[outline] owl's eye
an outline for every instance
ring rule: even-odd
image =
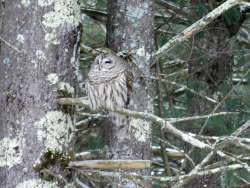
[[[111,64],[112,62],[112,61],[108,59],[103,61],[105,62],[103,63],[107,64]]]

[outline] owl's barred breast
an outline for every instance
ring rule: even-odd
[[[120,75],[108,81],[95,83],[91,82],[91,80],[88,80],[86,84],[89,101],[92,109],[94,110],[106,108],[110,109],[121,108],[125,107],[128,99],[128,91],[126,77],[125,72],[121,72]]]

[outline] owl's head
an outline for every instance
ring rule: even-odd
[[[95,70],[96,69],[98,69],[98,70],[103,72],[104,70],[104,72],[112,70],[116,70],[117,68],[117,70],[123,67],[123,62],[122,62],[123,60],[119,57],[115,55],[111,54],[105,55],[102,54],[97,56],[94,62],[94,66],[96,66]]]
[[[115,77],[125,70],[125,64],[123,59],[113,54],[104,55],[102,54],[96,57],[91,67],[90,71],[88,75],[90,80],[103,79],[104,81]]]

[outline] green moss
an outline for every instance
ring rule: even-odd
[[[34,166],[34,170],[39,173],[39,174],[42,179],[51,181],[52,180],[59,180],[56,178],[60,176],[57,174],[60,174],[61,177],[64,174],[70,174],[69,169],[67,169],[68,164],[72,157],[73,156],[66,156],[61,153],[54,151],[49,150],[45,152],[40,159],[40,162],[38,163]]]

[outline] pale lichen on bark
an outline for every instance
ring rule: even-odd
[[[27,180],[18,184],[16,187],[17,188],[46,188],[44,187],[49,188],[59,188],[56,183],[52,182],[50,182],[38,179],[29,179],[31,180]]]
[[[53,33],[46,33],[45,36],[45,40],[48,44],[46,44],[46,46],[47,48],[49,44],[52,44],[56,45],[60,43],[56,36],[56,34],[52,32]]]
[[[18,137],[14,138],[8,138],[6,137],[0,140],[0,167],[6,167],[10,168],[14,166],[15,165],[20,164],[22,161],[22,147],[21,136],[19,139]]]
[[[70,96],[73,96],[75,94],[75,90],[69,83],[63,82],[59,82],[58,85],[57,89],[59,90],[57,91],[60,91]]]
[[[55,1],[53,0],[38,0],[38,5],[43,7],[48,6],[49,6]]]
[[[58,83],[59,81],[59,79],[58,74],[54,73],[50,73],[47,77],[47,81],[49,82],[49,85],[54,85]]]
[[[140,6],[136,5],[138,6],[133,6],[130,4],[129,3],[127,7],[126,11],[127,9],[127,15],[129,16],[127,16],[130,21],[135,21],[135,22],[139,19],[140,19],[145,15],[147,14],[147,10],[149,5],[147,4],[149,3],[141,3]]]
[[[75,94],[75,90],[74,87],[72,87],[69,83],[65,82],[61,82],[60,83],[58,74],[54,73],[49,73],[47,77],[47,82],[48,80],[49,85],[53,86],[57,86],[56,90],[67,94],[69,94],[66,96],[70,95],[68,96],[73,96]]]
[[[41,61],[46,61],[46,58],[44,52],[41,50],[37,50],[36,53],[36,58]]]
[[[80,21],[80,8],[76,0],[54,0],[54,10],[45,14],[43,17],[43,21],[42,22],[46,27],[55,28],[56,28],[63,24],[68,23],[74,25],[78,25]]]
[[[21,4],[25,7],[28,7],[30,4],[31,3],[30,0],[21,0]]]
[[[59,188],[61,187],[56,184],[58,183],[37,179],[29,179],[31,180],[27,180],[18,184],[15,188]],[[73,183],[69,183],[65,185],[64,188],[75,188],[75,185]]]
[[[132,118],[131,123],[130,121],[131,129],[131,133],[134,135],[135,139],[141,142],[146,142],[149,138],[150,140],[151,133],[150,135],[151,130],[151,126],[150,125],[147,121],[139,119]]]
[[[19,43],[23,44],[25,40],[24,36],[22,34],[18,34],[17,37],[17,39],[16,39],[18,43]]]
[[[38,3],[39,6],[44,7],[53,5],[53,10],[44,14],[43,18],[42,23],[46,28],[51,28],[51,31],[48,31],[45,35],[45,41],[52,44],[59,44],[59,40],[57,39],[56,28],[65,24],[68,24],[72,26],[78,26],[78,23],[79,25],[81,19],[80,14],[80,7],[77,2],[78,1],[72,0],[39,0]],[[48,47],[48,46],[49,45],[45,46]]]
[[[42,118],[39,121],[35,122],[35,127],[37,127],[38,131],[37,130],[38,139],[39,141],[43,141],[45,146],[45,151],[48,150],[57,151],[61,153],[65,152],[64,148],[68,148],[72,140],[72,136],[74,131],[73,123],[71,118],[69,115],[59,111],[50,111]]]
[[[148,53],[145,49],[145,47],[142,47],[136,50],[136,55],[140,56],[138,57],[143,57],[147,59],[148,61],[151,56],[150,53]]]

